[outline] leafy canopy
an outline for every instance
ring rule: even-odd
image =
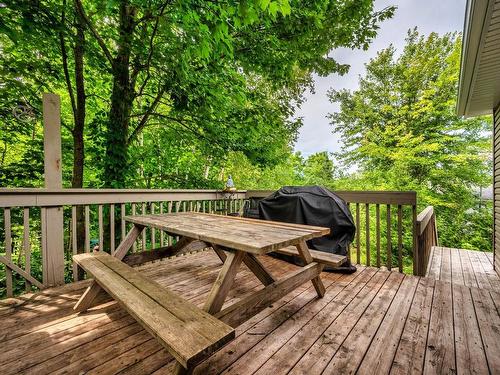
[[[417,190],[420,205],[432,205],[436,208],[443,242],[448,246],[478,247],[477,243],[472,246],[466,223],[475,220],[473,215],[481,215],[474,190],[481,186],[489,186],[491,177],[490,140],[491,123],[484,118],[464,119],[457,116],[455,110],[461,47],[461,40],[458,34],[447,34],[440,36],[435,33],[423,37],[416,29],[409,31],[404,48],[399,55],[392,45],[381,51],[366,66],[366,74],[359,80],[359,89],[352,92],[347,90],[331,90],[329,96],[331,101],[340,103],[340,111],[329,115],[333,130],[341,136],[344,146],[340,158],[346,165],[358,167],[359,175],[371,189],[402,190]],[[482,245],[490,247],[488,238]]]

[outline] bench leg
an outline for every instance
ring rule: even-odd
[[[209,296],[204,306],[204,310],[211,314],[214,314],[220,311],[231,287],[238,269],[246,253],[242,251],[236,251],[232,252],[228,252],[223,266],[212,288]]]
[[[104,290],[93,280],[92,283],[86,290],[80,298],[73,308],[73,310],[77,312],[81,312],[85,311],[91,307],[95,299],[100,293],[104,293]]]
[[[104,290],[93,280],[92,283],[87,289],[73,308],[76,312],[82,312],[86,310],[91,307],[95,299]],[[125,238],[120,244],[115,251],[114,256],[120,260],[124,258],[128,251],[132,246],[135,241],[143,231],[144,226],[138,225],[134,225]]]
[[[313,262],[313,260],[306,243],[305,241],[302,241],[296,245],[296,247],[301,257],[307,265]],[[315,289],[317,293],[318,297],[322,298],[324,295],[326,291],[323,283],[320,277],[321,276],[318,276],[311,280]]]

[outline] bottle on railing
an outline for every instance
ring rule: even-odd
[[[231,175],[229,175],[224,189],[224,192],[235,192],[236,190],[233,180]]]

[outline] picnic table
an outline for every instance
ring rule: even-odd
[[[330,233],[328,228],[192,212],[157,215],[128,216],[124,219],[134,225],[112,256],[100,251],[95,254],[79,254],[74,257],[75,261],[94,277],[94,281],[75,306],[76,311],[85,311],[90,307],[98,294],[104,290],[116,300],[164,345],[178,361],[177,373],[187,373],[198,363],[234,337],[233,328],[306,282],[312,281],[318,297],[323,297],[325,289],[320,276],[324,264],[340,265],[346,257],[310,251],[305,241]],[[212,248],[223,263],[203,308],[199,309],[167,289],[146,278],[129,266],[202,248]],[[264,287],[230,306],[222,309],[238,270],[243,262],[262,283]],[[305,265],[280,279],[276,279],[259,260],[258,255],[279,252],[300,257]],[[178,238],[173,245],[144,252],[127,254],[146,227],[160,230]],[[162,290],[171,297],[166,299],[162,294]],[[146,301],[138,305],[137,298]],[[180,346],[179,338],[184,340]],[[186,322],[186,313],[190,320]],[[177,337],[171,333],[177,331]]]

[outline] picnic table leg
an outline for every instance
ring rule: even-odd
[[[307,265],[313,262],[313,259],[310,253],[307,245],[305,241],[300,241],[296,246],[297,249],[301,257]],[[324,295],[326,291],[323,283],[319,275],[317,277],[311,280],[316,291],[318,295],[321,299]]]
[[[218,245],[214,244],[210,244],[210,245],[221,261],[224,265],[224,263],[227,257],[223,249],[221,249]]]
[[[186,369],[178,362],[177,361],[172,372],[173,375],[191,375],[193,372],[194,368]]]
[[[276,279],[253,254],[247,253],[243,260],[244,263],[251,271],[262,283],[265,287],[266,286],[276,281]],[[226,255],[222,247],[215,244],[211,244],[211,246],[214,250],[222,262],[224,263],[226,259]]]
[[[228,252],[223,266],[212,288],[204,307],[204,310],[211,314],[214,314],[220,311],[231,287],[238,269],[246,253],[242,251],[237,250],[233,252]]]
[[[73,308],[75,311],[80,312],[84,311],[91,307],[92,303],[95,299],[103,290],[94,280],[84,293],[80,298]],[[132,246],[135,241],[143,231],[144,227],[145,226],[137,225],[134,225],[120,245],[116,249],[114,256],[115,257],[121,260],[124,258],[128,251]]]

